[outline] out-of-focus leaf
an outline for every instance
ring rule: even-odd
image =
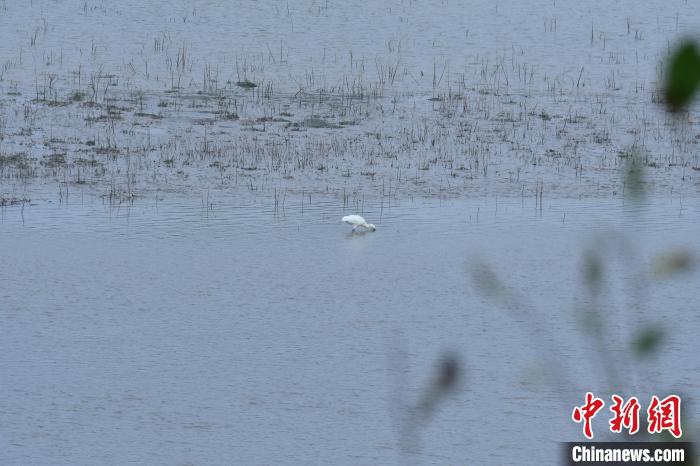
[[[626,166],[625,183],[625,193],[628,198],[633,199],[641,199],[644,195],[644,166],[638,158],[637,156],[629,158]]]
[[[696,259],[690,251],[684,250],[680,250],[671,252],[661,255],[654,260],[653,269],[654,274],[658,276],[665,276],[670,274],[686,272],[692,270],[696,264]]]
[[[586,285],[593,291],[598,291],[601,285],[603,276],[603,266],[601,258],[597,252],[590,250],[584,255],[583,272]]]
[[[460,365],[456,355],[452,354],[444,355],[440,364],[437,382],[437,386],[443,389],[448,389],[453,387],[458,381],[460,377]]]
[[[665,92],[666,102],[669,110],[675,112],[682,110],[686,107],[700,86],[700,56],[697,45],[691,41],[686,41],[680,45],[672,55],[669,66],[665,87]]]
[[[446,397],[451,390],[457,386],[462,375],[462,371],[458,356],[452,353],[447,353],[441,358],[436,375],[426,392],[414,411],[417,417],[416,420],[426,421],[430,417],[440,401]]]
[[[639,357],[647,357],[657,351],[665,336],[665,332],[663,328],[660,324],[651,324],[640,329],[636,334],[632,341],[632,348],[635,354]]]
[[[494,271],[486,263],[478,263],[472,268],[471,272],[476,288],[485,293],[489,298],[494,299],[503,298],[506,293],[506,289]]]

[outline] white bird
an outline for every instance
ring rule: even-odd
[[[375,225],[367,223],[363,217],[359,215],[349,215],[348,216],[344,216],[341,220],[346,223],[353,225],[353,232],[359,227],[363,227],[375,231],[376,229]]]

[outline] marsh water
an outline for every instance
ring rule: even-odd
[[[558,442],[581,436],[563,399],[607,389],[595,351],[576,317],[586,299],[581,263],[586,247],[608,248],[610,280],[626,293],[610,291],[605,311],[614,350],[623,364],[630,332],[642,323],[662,321],[672,336],[659,356],[624,370],[624,391],[641,397],[660,389],[697,393],[697,275],[671,280],[640,274],[659,253],[695,243],[700,231],[700,204],[671,199],[631,206],[619,201],[564,200],[548,202],[540,209],[521,200],[404,201],[393,205],[368,205],[365,215],[377,222],[377,232],[353,235],[339,220],[338,207],[321,202],[277,213],[254,202],[244,206],[224,199],[213,209],[183,199],[117,209],[99,202],[4,209],[0,230],[3,239],[2,398],[4,457],[8,463],[40,463],[275,464],[285,463],[384,464],[397,462],[400,421],[396,407],[415,403],[432,380],[439,357],[447,351],[458,355],[464,371],[459,388],[440,404],[422,431],[420,458],[427,464],[460,463],[516,464],[523,454],[542,465],[558,455]],[[486,261],[521,298],[521,308],[515,313],[486,300],[469,276],[472,265]],[[551,358],[565,366],[572,385],[564,387],[544,374]],[[606,247],[596,236],[624,235],[624,247]],[[641,303],[632,298],[636,280],[646,280]],[[699,415],[694,405],[687,415]]]
[[[643,400],[673,392],[683,395],[687,433],[697,428],[698,276],[696,269],[700,219],[697,105],[681,117],[666,113],[660,93],[666,61],[677,40],[700,32],[700,11],[690,2],[539,2],[362,1],[150,2],[54,1],[0,2],[0,464],[553,464],[560,458],[559,441],[582,440],[581,426],[571,421],[571,410],[589,390],[605,398],[613,391]],[[361,213],[378,231],[353,233],[339,218]],[[440,363],[454,361],[456,383],[441,390]],[[594,424],[597,438],[615,440],[600,417]]]

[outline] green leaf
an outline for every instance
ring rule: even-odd
[[[684,109],[690,102],[700,85],[700,55],[696,44],[691,41],[686,41],[680,45],[672,55],[668,71],[665,89],[666,102],[669,110],[675,112]]]
[[[649,325],[639,330],[632,341],[632,349],[638,357],[642,357],[649,356],[658,349],[665,336],[665,332],[659,323],[653,325]]]

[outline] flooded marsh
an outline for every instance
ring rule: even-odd
[[[663,194],[697,192],[697,131],[692,116],[679,123],[659,106],[658,82],[669,41],[693,29],[693,12],[679,10],[675,16],[658,16],[653,8],[617,18],[590,7],[585,24],[564,19],[576,8],[563,5],[527,9],[482,5],[478,21],[470,22],[461,5],[444,3],[425,16],[426,6],[413,2],[371,7],[388,24],[357,21],[355,32],[332,29],[358,8],[350,3],[283,7],[272,1],[234,12],[222,5],[199,8],[180,5],[163,19],[136,3],[117,7],[88,2],[4,7],[3,22],[26,19],[24,28],[6,34],[1,50],[5,61],[0,80],[0,173],[5,197],[38,197],[65,190],[122,199],[168,191],[187,192],[212,189],[271,196],[277,191],[325,193],[337,197],[349,192],[364,196],[533,195],[541,181],[545,191],[557,196],[612,196],[621,192],[619,168],[631,153],[640,153],[654,189]],[[517,29],[504,36],[509,19],[525,14]],[[245,24],[261,24],[251,36]],[[37,187],[53,184],[48,194]],[[312,40],[312,30],[324,41]]]
[[[153,2],[54,1],[0,2],[0,416],[0,464],[555,464],[562,441],[581,441],[581,426],[571,421],[571,410],[588,391],[643,398],[675,392],[683,396],[685,441],[692,441],[699,423],[697,362],[700,156],[697,103],[684,112],[667,112],[662,85],[675,43],[700,32],[700,12],[688,2],[542,2],[361,1]],[[354,229],[340,219],[359,214],[374,228]],[[614,440],[602,418],[595,421],[596,439]]]

